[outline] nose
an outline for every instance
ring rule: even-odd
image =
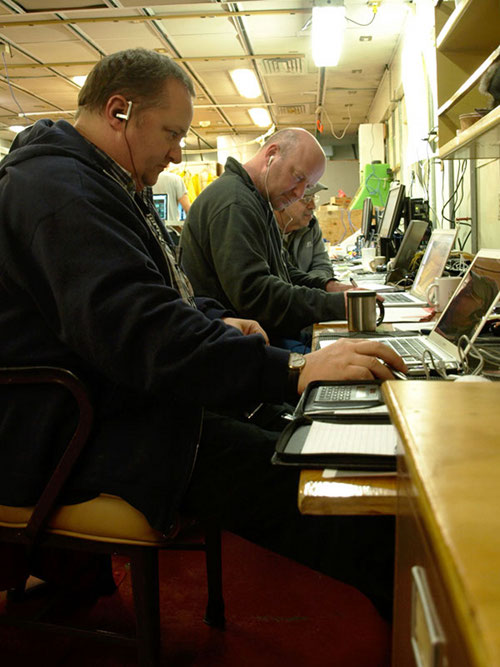
[[[306,182],[302,182],[298,184],[293,188],[293,192],[295,200],[303,199],[301,198],[303,197],[306,187]]]
[[[169,161],[177,164],[181,162],[182,160],[182,150],[180,146],[180,144],[175,144],[169,151],[168,155]]]

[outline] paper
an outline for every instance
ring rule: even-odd
[[[395,455],[397,440],[397,432],[392,424],[344,424],[313,421],[302,450],[301,454],[334,454],[373,455]]]
[[[389,286],[385,284],[376,282],[365,278],[361,279],[363,280],[358,280],[354,277],[359,288],[362,288],[378,292],[376,293],[391,292],[395,291],[393,286]]]
[[[434,312],[431,308],[417,307],[385,307],[384,323],[428,321],[434,317]]]
[[[404,331],[421,331],[423,328],[428,330],[433,328],[434,322],[402,322],[400,323],[394,323],[393,330]]]

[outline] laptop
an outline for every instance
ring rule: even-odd
[[[457,231],[456,229],[450,229],[448,230],[434,230],[431,235],[430,239],[423,256],[413,284],[408,292],[403,292],[387,293],[384,289],[384,307],[428,306],[427,291],[429,287],[435,279],[441,276],[454,243]]]
[[[456,371],[460,369],[459,341],[464,334],[470,342],[462,346],[465,354],[476,338],[495,307],[500,294],[500,250],[483,249],[478,252],[452,297],[428,336],[419,335],[413,336],[395,336],[391,337],[377,336],[377,340],[388,345],[403,357],[408,367],[408,376],[425,376],[423,357],[425,352],[430,353],[436,363],[442,363],[445,371]],[[319,334],[320,348],[335,340],[335,334]],[[432,364],[428,362],[428,367],[432,369]],[[426,360],[430,362],[429,353]],[[367,333],[366,338],[372,337]]]
[[[386,284],[395,284],[405,279],[406,275],[410,268],[413,259],[427,230],[429,223],[425,220],[414,219],[410,221],[402,239],[397,253],[394,259],[389,261],[387,271]]]

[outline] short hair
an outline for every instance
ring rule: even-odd
[[[280,130],[269,137],[262,146],[262,150],[273,143],[280,145],[280,150],[283,155],[287,154],[296,147],[299,141],[302,130],[298,128],[289,128],[282,130]]]
[[[136,108],[147,108],[159,105],[164,99],[164,84],[167,79],[174,78],[184,84],[191,96],[195,95],[193,84],[191,80],[181,67],[170,58],[157,52],[141,48],[135,48],[121,51],[108,55],[98,62],[92,69],[79,93],[77,117],[83,108],[90,111],[101,111],[105,106],[109,98],[115,94],[121,94],[128,100],[133,101]]]

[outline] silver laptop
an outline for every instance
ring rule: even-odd
[[[384,290],[383,294],[384,298],[384,306],[389,307],[428,306],[427,293],[428,288],[435,279],[441,276],[454,243],[457,231],[456,229],[451,229],[447,230],[434,230],[431,235],[430,239],[423,256],[412,287],[408,292],[399,292],[391,293]]]
[[[408,367],[408,376],[425,376],[423,360],[425,351],[431,353],[435,363],[443,363],[445,371],[454,371],[460,368],[459,341],[462,335],[466,335],[471,343],[462,347],[466,353],[470,345],[474,342],[498,301],[500,293],[500,250],[484,250],[478,252],[452,297],[428,336],[397,336],[385,338],[378,336],[377,340],[390,346],[403,357]],[[320,346],[331,343],[333,338],[331,333],[329,340],[320,333]],[[430,362],[429,354],[425,354],[426,361]],[[371,338],[369,332],[365,338]],[[432,368],[431,362],[427,367]]]

